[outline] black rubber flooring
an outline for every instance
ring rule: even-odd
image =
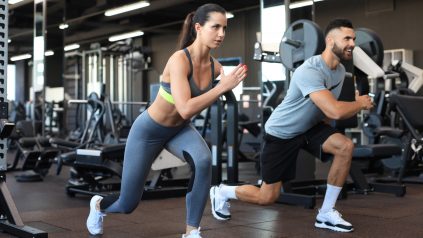
[[[238,237],[248,238],[283,237],[330,237],[358,237],[362,238],[389,237],[423,237],[423,185],[407,185],[407,194],[402,198],[387,194],[373,193],[366,195],[351,194],[347,199],[337,201],[337,209],[342,212],[345,219],[351,222],[355,227],[355,231],[351,233],[339,233],[313,228],[317,209],[306,209],[302,207],[277,204],[265,207],[235,201],[231,202],[232,220],[223,222],[215,220],[211,214],[209,201],[204,213],[201,225],[201,235],[205,238]],[[43,182],[27,183],[17,183],[14,177],[18,172],[8,172],[7,184],[22,218],[25,224],[47,231],[50,238],[68,238],[91,237],[85,227],[85,223],[88,212],[89,197],[81,195],[71,198],[66,195],[65,190],[68,174],[66,170],[59,176],[54,175],[54,166]],[[185,198],[173,198],[142,201],[137,209],[131,215],[111,214],[105,217],[105,233],[101,237],[119,238],[124,237],[160,237],[165,238],[180,237],[185,228]],[[257,179],[252,163],[247,163],[240,166],[240,178],[252,182]],[[13,237],[9,234],[0,233],[0,237]],[[318,208],[323,200],[318,199]]]

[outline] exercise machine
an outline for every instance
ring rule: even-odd
[[[77,173],[80,178],[82,178],[81,183],[75,184],[67,184],[66,191],[69,196],[73,197],[77,194],[94,195],[99,195],[118,194],[120,190],[120,180],[122,176],[125,143],[115,144],[94,143],[91,139],[96,129],[91,129],[87,135],[90,142],[90,146],[78,146],[75,150],[71,152],[73,158],[72,167]],[[186,194],[189,182],[189,178],[174,178],[171,170],[187,165],[187,162],[181,160],[165,149],[156,157],[152,167],[144,189],[142,199],[150,199],[176,197],[184,196]],[[94,103],[88,103],[96,106],[91,115],[95,115],[99,110],[99,115],[94,117],[94,125],[98,126],[101,117],[104,115],[107,108],[102,101],[98,100]],[[93,99],[89,99],[88,102],[93,101]],[[111,105],[109,101],[109,111]]]
[[[401,70],[402,68],[409,77],[409,83],[408,88],[417,95],[422,96],[423,96],[423,69],[421,69],[413,65],[409,64],[405,62],[397,62],[400,64]]]

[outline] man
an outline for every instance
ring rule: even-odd
[[[210,191],[213,216],[220,220],[230,220],[229,199],[237,199],[255,204],[266,205],[274,203],[280,194],[282,182],[286,182],[295,178],[296,160],[299,150],[303,148],[324,161],[327,154],[333,155],[333,161],[327,179],[327,188],[323,204],[316,217],[315,227],[329,229],[341,232],[353,232],[353,226],[342,218],[341,214],[334,208],[336,201],[349,172],[354,145],[351,140],[326,123],[328,121],[349,118],[364,109],[370,109],[373,105],[370,97],[366,95],[361,96],[356,93],[355,102],[338,101],[345,75],[345,69],[340,60],[351,60],[354,47],[355,34],[351,21],[344,19],[335,19],[329,23],[325,31],[326,48],[321,55],[314,56],[305,61],[294,73],[286,96],[283,101],[274,111],[265,125],[264,147],[261,154],[263,183],[260,188],[252,185],[234,186],[221,185],[212,187]]]

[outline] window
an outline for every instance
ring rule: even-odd
[[[274,6],[262,8],[261,17],[261,39],[262,45],[272,45],[275,51],[279,51],[279,45],[285,31],[285,5],[278,5]],[[262,81],[274,81],[285,80],[285,69],[282,64],[274,63],[270,63],[262,62]],[[266,48],[263,49],[266,50]]]
[[[15,93],[16,83],[16,66],[12,64],[8,64],[7,67],[7,100],[12,101],[12,100],[15,101],[16,97]]]

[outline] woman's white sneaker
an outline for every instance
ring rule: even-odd
[[[197,229],[195,229],[191,231],[190,232],[187,236],[187,234],[183,234],[182,237],[183,238],[201,238],[200,233],[200,227]]]
[[[340,232],[352,232],[354,229],[351,223],[348,222],[343,219],[341,214],[337,211],[337,210],[333,209],[326,212],[321,212],[319,209],[319,212],[316,218],[315,227],[329,229]]]
[[[90,234],[93,235],[103,234],[103,217],[107,215],[106,214],[101,212],[96,209],[96,207],[97,203],[103,198],[100,196],[96,195],[91,198],[90,205],[90,212],[86,222],[87,228]]]

